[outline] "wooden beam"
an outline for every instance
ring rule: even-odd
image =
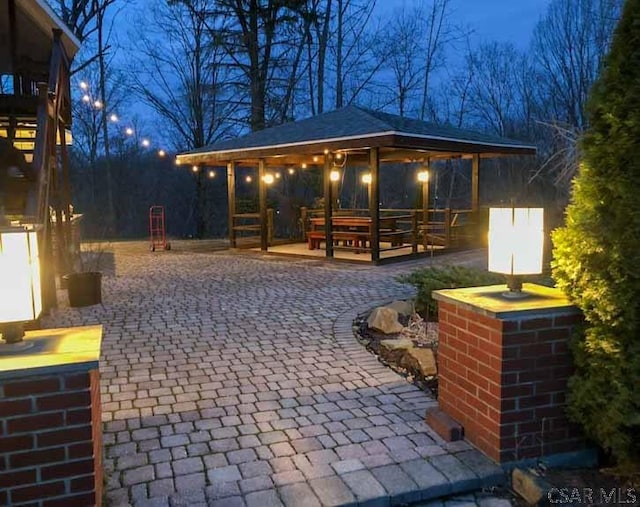
[[[266,165],[264,159],[260,159],[258,165],[258,171],[259,203],[260,227],[261,249],[263,251],[268,251],[268,234],[267,211],[267,183],[264,181],[266,173]]]
[[[230,161],[227,165],[227,183],[228,205],[228,231],[230,246],[232,248],[236,248],[236,241],[234,228],[234,221],[233,216],[236,212],[235,191],[235,163]]]
[[[327,258],[333,258],[334,254],[333,250],[332,223],[331,219],[332,215],[332,204],[333,200],[332,193],[332,187],[330,179],[330,174],[332,167],[332,153],[324,154],[323,181],[324,190],[323,194],[324,204],[324,216],[325,238],[325,249]]]
[[[471,201],[471,205],[474,215],[478,213],[479,207],[479,173],[480,159],[479,154],[474,154],[472,161],[472,180]]]
[[[369,210],[371,218],[371,252],[372,262],[377,262],[380,258],[380,250],[379,237],[380,233],[379,226],[379,185],[380,181],[379,176],[379,148],[370,148],[369,166],[371,178],[369,197]]]

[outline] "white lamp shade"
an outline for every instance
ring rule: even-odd
[[[0,230],[0,322],[5,323],[29,321],[37,319],[42,310],[39,257],[37,235],[35,231],[25,229],[15,228],[15,230],[8,229]]]
[[[489,220],[489,256],[488,271],[510,275],[519,275],[538,274],[542,272],[543,249],[544,236],[543,213],[543,208],[491,208]]]

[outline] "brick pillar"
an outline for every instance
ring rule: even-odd
[[[100,327],[28,332],[26,340],[32,340],[37,344],[26,355],[0,356],[0,505],[58,506],[62,507],[102,505],[102,440],[98,362],[101,331]]]
[[[498,286],[436,291],[433,295],[439,303],[439,336],[438,359],[439,383],[438,408],[463,426],[465,437],[492,459],[500,463],[582,449],[583,442],[578,429],[567,421],[565,414],[565,401],[567,381],[573,370],[568,341],[575,326],[583,320],[580,313],[558,290],[525,283],[524,290],[531,293],[530,297],[516,301],[505,300],[500,294],[506,290],[505,286]]]

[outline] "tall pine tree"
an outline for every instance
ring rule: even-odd
[[[610,51],[598,80],[592,88],[587,108],[589,128],[582,142],[583,155],[580,170],[574,182],[571,202],[567,210],[566,225],[553,233],[554,249],[553,274],[558,284],[583,312],[586,320],[584,331],[573,343],[576,371],[569,384],[569,416],[584,427],[586,434],[624,465],[640,457],[640,145],[640,0],[627,0]]]

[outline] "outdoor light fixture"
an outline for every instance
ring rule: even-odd
[[[427,171],[421,171],[417,173],[417,178],[419,182],[424,183],[428,183],[429,181],[429,172]]]
[[[371,173],[364,173],[361,178],[362,183],[365,184],[371,184],[372,182],[372,177]]]
[[[28,348],[33,344],[23,341],[24,331],[24,323],[38,319],[42,309],[39,258],[38,249],[37,234],[34,228],[20,227],[0,228],[0,296],[0,332],[5,342],[0,346],[0,351],[4,353],[18,352]]]
[[[264,174],[263,180],[265,184],[269,185],[274,183],[274,178],[273,174],[266,174],[265,176]]]
[[[522,276],[542,273],[543,243],[544,239],[543,208],[490,208],[489,225],[489,254],[488,271],[506,274],[509,291],[502,294],[509,298],[519,298],[527,296],[522,291],[522,281],[517,277]]]

